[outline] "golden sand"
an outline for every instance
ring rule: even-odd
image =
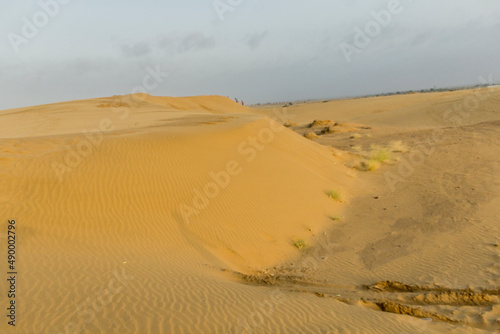
[[[0,111],[1,243],[6,245],[8,219],[16,220],[17,260],[16,328],[8,325],[6,316],[0,324],[0,333],[425,333],[429,332],[476,333],[500,329],[500,236],[498,229],[500,189],[500,108],[500,89],[475,90],[307,103],[285,107],[277,106],[243,107],[224,97],[208,96],[179,98],[155,97],[143,94],[77,101]],[[2,280],[1,293],[8,292],[8,281]],[[0,258],[8,258],[5,245]]]

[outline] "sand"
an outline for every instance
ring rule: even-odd
[[[313,102],[284,107],[273,105],[244,107],[223,96],[172,98],[142,94],[66,102],[48,105],[0,111],[0,217],[1,257],[7,263],[7,220],[16,220],[16,327],[8,325],[6,315],[0,325],[1,333],[480,333],[500,330],[500,236],[499,232],[500,164],[498,149],[500,142],[500,88],[487,89]],[[2,279],[1,292],[5,297],[10,286]],[[9,300],[3,297],[1,307],[7,311]]]

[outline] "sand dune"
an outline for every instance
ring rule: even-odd
[[[498,147],[500,89],[491,89],[486,96],[482,90],[312,103],[284,108],[247,108],[219,96],[172,98],[141,94],[77,101],[0,111],[0,173],[3,181],[0,199],[1,231],[6,231],[7,219],[15,219],[18,227],[18,303],[16,328],[0,323],[2,333],[291,333],[378,333],[477,332],[499,330],[499,266],[498,201],[500,194]],[[395,139],[403,141],[409,150],[396,153],[375,172],[361,172],[351,167],[370,145],[385,147]],[[401,163],[415,155],[438,128],[441,138],[408,176],[399,176]],[[314,119],[341,122],[342,131],[321,131],[323,126],[310,127]],[[387,173],[402,178],[388,187]],[[318,138],[311,141],[302,135],[317,130]],[[287,121],[297,123],[289,128],[281,126]],[[0,288],[7,291],[5,280]]]

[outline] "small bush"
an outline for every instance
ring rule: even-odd
[[[376,161],[380,163],[383,163],[391,160],[391,155],[389,150],[385,148],[373,147],[372,148],[371,158]]]
[[[294,246],[300,250],[302,250],[306,249],[306,244],[304,240],[301,239],[299,240],[294,241]]]
[[[342,197],[340,192],[337,190],[328,190],[327,193],[328,197],[332,199],[340,202]]]
[[[379,161],[372,159],[368,160],[365,160],[360,162],[356,165],[355,166],[356,169],[363,171],[373,171],[379,169],[381,164]]]

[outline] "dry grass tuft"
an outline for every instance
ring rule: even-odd
[[[364,160],[360,162],[354,166],[355,168],[361,171],[372,171],[376,170],[380,168],[381,164],[379,161],[372,159],[368,159],[370,160]]]
[[[379,161],[377,162],[382,163],[387,162],[391,160],[391,153],[389,149],[380,147],[378,146],[372,145],[371,149],[372,149],[370,156],[372,160]]]
[[[325,193],[327,194],[329,198],[333,199],[333,200],[341,202],[342,198],[340,191],[336,190],[330,190]]]
[[[294,240],[293,244],[295,247],[302,251],[306,249],[307,247],[307,246],[304,240],[300,239],[295,241]]]

